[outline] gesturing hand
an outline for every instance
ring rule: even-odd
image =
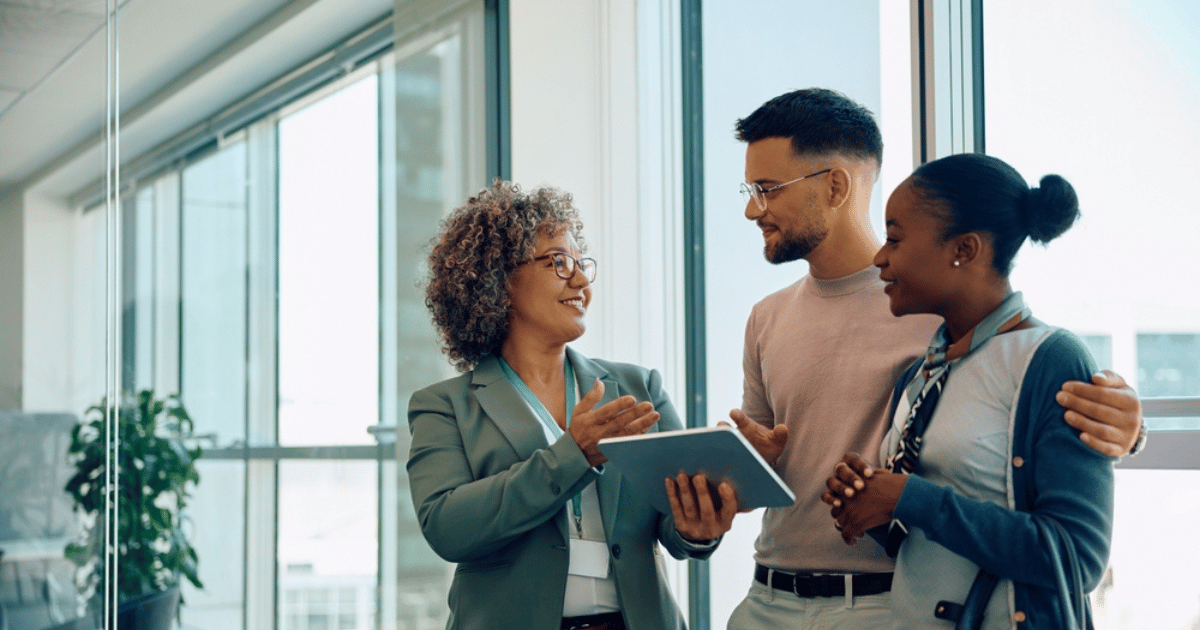
[[[592,467],[605,463],[607,459],[598,449],[598,442],[605,438],[640,434],[645,432],[660,418],[650,402],[637,403],[633,396],[622,396],[598,408],[594,408],[604,394],[604,384],[597,378],[594,386],[580,401],[575,407],[568,430]]]
[[[731,528],[733,518],[737,511],[737,502],[734,490],[728,482],[722,482],[717,488],[720,504],[718,509],[709,490],[708,481],[703,473],[699,473],[690,479],[686,473],[681,472],[674,478],[665,478],[666,489],[674,518],[676,529],[684,539],[694,542],[707,542],[718,538]]]
[[[740,409],[732,409],[729,416],[734,422],[737,428],[768,464],[773,465],[782,453],[788,437],[788,428],[783,425],[775,425],[771,430],[752,420]],[[718,424],[728,426],[726,422],[722,421]]]

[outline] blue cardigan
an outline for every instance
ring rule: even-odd
[[[1053,519],[1063,526],[1077,553],[1085,592],[1096,589],[1107,565],[1111,537],[1113,506],[1113,459],[1099,453],[1079,440],[1079,432],[1062,420],[1065,409],[1054,400],[1063,383],[1069,380],[1089,381],[1096,368],[1081,341],[1066,330],[1055,330],[1036,349],[1021,383],[1019,402],[1009,431],[1013,453],[1009,502],[1016,510],[970,499],[920,478],[919,471],[910,477],[893,513],[910,527],[920,527],[931,540],[1000,577],[1014,581],[1015,609],[1023,614],[1022,629],[1059,628],[1063,605],[1056,576],[1069,569],[1061,564],[1065,559],[1050,551],[1056,546],[1038,525],[1037,519]],[[907,369],[897,382],[891,404],[891,419],[907,384],[919,369],[919,362]],[[873,529],[871,535],[881,542],[887,527]],[[962,584],[963,599],[971,584]]]

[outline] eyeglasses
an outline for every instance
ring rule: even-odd
[[[559,278],[568,280],[572,279],[577,269],[581,271],[590,283],[595,281],[597,270],[597,263],[593,258],[587,257],[578,259],[563,252],[555,252],[534,258],[530,262],[542,261],[549,258],[554,260],[554,269]]]
[[[830,172],[832,169],[825,169],[820,171],[786,182],[767,188],[763,188],[757,183],[741,183],[740,187],[744,200],[753,199],[760,210],[766,210],[767,202],[766,195],[793,183],[806,179]]]

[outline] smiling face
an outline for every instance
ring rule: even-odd
[[[585,317],[592,295],[591,284],[578,268],[569,280],[557,276],[553,257],[522,264],[514,271],[509,284],[510,309],[509,316],[509,336],[528,335],[552,343],[567,343],[580,337],[586,329]],[[582,256],[569,232],[562,228],[555,236],[543,231],[537,237],[533,258],[556,252],[563,252],[577,258]]]
[[[766,195],[767,209],[761,210],[753,199],[746,200],[745,217],[754,221],[762,231],[764,242],[764,256],[770,262],[776,264],[805,258],[825,240],[829,233],[829,228],[820,206],[819,186],[825,185],[828,175],[820,175],[789,184]],[[796,156],[789,137],[769,137],[751,143],[747,146],[745,164],[745,181],[768,189],[829,167],[817,161]]]
[[[904,181],[891,195],[886,206],[886,241],[874,258],[874,263],[880,270],[880,277],[887,283],[885,290],[890,299],[890,309],[895,316],[919,313],[932,313],[944,316],[953,307],[959,283],[964,277],[953,264],[955,260],[955,240],[943,238],[944,222],[927,211],[929,201],[921,196],[910,179]]]

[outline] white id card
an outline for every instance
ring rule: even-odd
[[[574,575],[603,579],[608,577],[609,567],[608,547],[606,543],[575,538],[569,541],[569,574]]]

